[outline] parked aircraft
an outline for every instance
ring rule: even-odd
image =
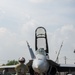
[[[15,66],[17,65],[10,65],[8,66],[0,66],[0,75],[4,75],[2,74],[3,70],[9,69],[8,70],[8,72],[14,75],[15,75]]]

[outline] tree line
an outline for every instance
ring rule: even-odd
[[[11,65],[15,65],[19,63],[17,60],[8,60],[6,64],[2,64],[2,66]]]

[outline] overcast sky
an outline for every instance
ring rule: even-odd
[[[27,63],[30,58],[31,60],[30,55],[27,46],[26,41],[28,41],[33,49],[34,52],[35,50],[35,29],[40,26],[42,26],[46,28],[48,38],[49,50],[50,54],[49,52],[50,59],[54,60],[55,62],[57,54],[57,53],[59,49],[62,42],[63,40],[63,44],[59,57],[59,63],[65,63],[64,58],[65,55],[67,58],[67,64],[72,63],[70,64],[74,64],[75,60],[75,56],[74,52],[75,46],[75,0],[0,0],[0,64],[6,63],[9,60],[14,60],[12,59],[18,60],[19,57],[25,57],[26,59],[26,61]]]

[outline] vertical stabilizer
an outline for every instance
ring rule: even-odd
[[[35,56],[33,51],[31,47],[30,49],[30,46],[28,42],[27,41],[27,45],[30,53],[32,59],[35,59]]]

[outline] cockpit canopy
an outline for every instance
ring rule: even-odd
[[[45,48],[41,48],[37,50],[36,53],[37,54],[47,55],[46,54],[46,53],[44,49]]]

